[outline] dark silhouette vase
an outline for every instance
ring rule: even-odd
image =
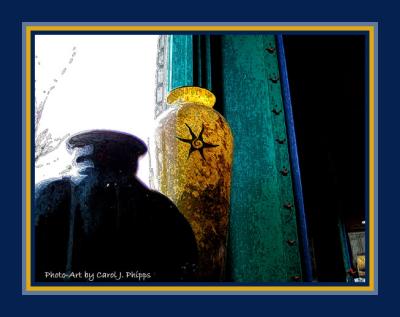
[[[77,134],[68,139],[67,144],[68,150],[76,154],[74,164],[78,170],[78,175],[48,180],[37,185],[35,193],[35,281],[40,282],[67,281],[186,281],[194,279],[197,262],[197,253],[196,244],[191,227],[172,202],[165,196],[155,191],[150,190],[136,178],[138,158],[147,151],[145,144],[139,139],[131,135],[115,131],[95,130]]]

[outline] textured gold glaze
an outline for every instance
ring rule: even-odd
[[[168,94],[167,99],[167,103],[171,105],[175,105],[187,103],[195,104],[199,104],[205,106],[213,107],[216,101],[216,98],[214,94],[208,90],[203,88],[190,86],[183,86],[185,87],[180,87],[173,90]]]
[[[212,109],[216,97],[209,91],[196,87],[185,87],[175,90],[168,96],[168,101],[175,103],[162,116],[159,120],[155,136],[155,173],[156,177],[155,182],[156,188],[171,199],[175,203],[191,225],[197,242],[199,257],[199,280],[216,281],[223,280],[225,265],[229,209],[233,139],[229,126],[223,117],[216,111]]]

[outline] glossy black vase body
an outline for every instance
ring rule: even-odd
[[[185,281],[194,279],[197,262],[197,253],[195,239],[190,226],[172,202],[160,193],[150,190],[135,177],[138,157],[146,152],[146,146],[136,137],[118,132],[97,130],[79,134],[70,138],[67,143],[70,150],[75,152],[75,163],[79,171],[79,176],[46,181],[37,186],[35,196],[35,273],[36,281],[46,282],[57,281],[90,281],[86,277],[91,273],[95,281]],[[49,278],[48,272],[63,273],[70,277]],[[145,274],[145,278],[138,278],[137,273]]]

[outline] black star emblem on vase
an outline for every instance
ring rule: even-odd
[[[204,124],[202,124],[202,128],[200,133],[199,136],[196,136],[188,124],[184,123],[188,128],[191,135],[192,139],[186,139],[179,137],[175,137],[178,139],[183,142],[188,143],[189,143],[191,147],[190,147],[188,155],[187,159],[188,158],[189,158],[192,152],[197,151],[200,153],[201,157],[205,160],[204,154],[203,151],[204,148],[210,148],[220,146],[218,145],[211,144],[204,142],[203,137],[204,128]]]

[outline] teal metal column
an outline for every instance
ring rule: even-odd
[[[211,90],[211,58],[210,35],[171,35],[168,37],[169,41],[168,58],[169,58],[167,92],[182,86],[197,86]]]
[[[211,60],[217,52],[210,49],[210,35],[170,35],[169,40],[169,59],[167,92],[179,86],[195,85],[214,90],[211,85],[213,72],[222,70],[222,98],[216,102],[222,103],[225,117],[231,126],[234,136],[234,157],[231,196],[230,239],[229,249],[230,271],[234,282],[293,282],[302,280],[302,272],[297,231],[296,216],[289,157],[287,133],[275,39],[273,35],[223,35],[221,46],[222,62],[221,69],[211,69]]]
[[[182,86],[191,86],[194,84],[193,63],[193,35],[171,35],[167,38],[169,39],[168,47],[169,45],[168,54],[168,80],[166,90],[170,91],[175,88]]]
[[[231,198],[230,239],[230,257],[232,280],[242,282],[293,282],[302,280],[302,272],[293,193],[285,120],[275,39],[273,35],[224,35],[222,41],[223,95],[224,115],[231,127],[234,137],[234,155]]]
[[[346,281],[349,282],[353,282],[353,278],[351,277],[349,273],[353,266],[351,262],[351,258],[350,254],[349,245],[346,229],[346,228],[340,216],[338,219],[338,225],[340,237],[340,241],[342,250],[344,266],[346,273]]]

